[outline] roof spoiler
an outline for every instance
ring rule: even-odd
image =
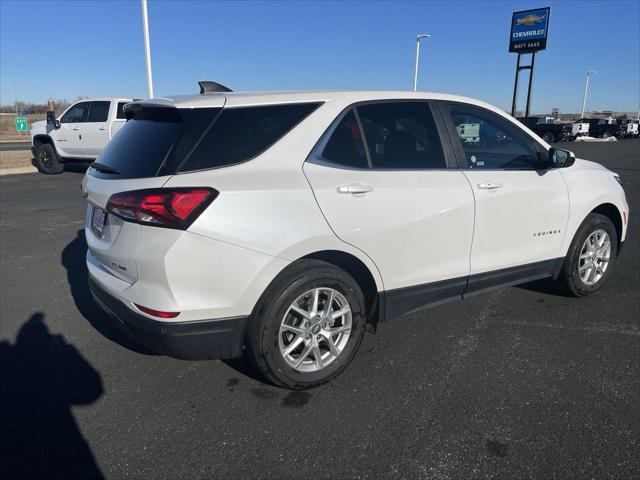
[[[232,90],[216,82],[210,81],[199,81],[198,83],[200,87],[200,94],[214,93],[227,92],[232,92]]]

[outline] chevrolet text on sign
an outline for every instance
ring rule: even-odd
[[[509,51],[519,53],[529,53],[540,50],[544,50],[546,46],[549,23],[550,11],[550,7],[547,8],[528,10],[513,13],[510,36]]]

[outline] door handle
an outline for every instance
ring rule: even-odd
[[[99,129],[100,131],[104,131],[108,128],[104,127],[100,127]]]
[[[352,183],[348,185],[342,185],[337,187],[337,192],[343,194],[364,194],[373,191],[373,187],[369,185],[362,183],[358,182],[356,183]]]
[[[79,127],[75,127],[74,126],[73,131],[77,131],[81,129]]]
[[[498,182],[486,182],[477,184],[478,189],[483,189],[492,190],[500,188],[504,185]]]

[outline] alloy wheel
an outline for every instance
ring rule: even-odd
[[[324,368],[336,360],[344,350],[350,338],[352,327],[352,313],[350,305],[343,294],[333,288],[319,287],[308,291],[297,298],[288,308],[281,322],[278,336],[280,353],[287,364],[298,372],[316,372]]]
[[[602,229],[598,229],[591,233],[585,241],[580,251],[579,262],[578,268],[580,277],[583,283],[588,286],[593,286],[603,277],[609,265],[611,250],[611,241],[608,233]]]
[[[41,164],[47,169],[49,169],[52,165],[52,159],[49,153],[45,151],[44,151],[40,153]]]

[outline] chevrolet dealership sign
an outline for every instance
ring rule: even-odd
[[[510,36],[509,51],[519,53],[530,53],[545,49],[546,47],[550,13],[550,7],[546,8],[522,11],[513,13]]]

